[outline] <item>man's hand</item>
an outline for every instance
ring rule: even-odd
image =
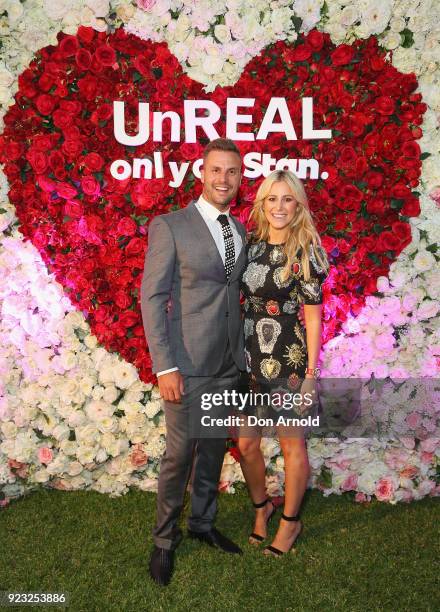
[[[179,371],[174,371],[158,376],[158,383],[160,395],[164,400],[176,403],[181,403],[181,397],[184,393],[184,385],[183,378]]]
[[[305,327],[304,309],[304,305],[302,304],[298,312],[298,318],[302,326]]]

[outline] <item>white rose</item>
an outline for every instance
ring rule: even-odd
[[[115,386],[114,385],[105,387],[102,398],[106,402],[110,404],[112,404],[117,398],[119,394],[119,393]]]
[[[359,19],[359,15],[358,8],[352,5],[347,5],[341,12],[339,18],[340,23],[345,27],[348,27],[354,24]]]
[[[58,0],[55,2],[52,0],[43,0],[43,6],[44,10],[49,17],[54,20],[62,19],[65,14],[70,10],[70,0]]]
[[[34,473],[33,478],[34,481],[39,483],[43,483],[48,481],[50,477],[50,476],[46,468],[42,468]]]
[[[136,368],[132,364],[128,363],[119,363],[114,370],[114,382],[117,387],[124,390],[129,388],[138,378],[138,374]]]
[[[87,334],[89,335],[86,335],[83,341],[84,343],[87,347],[88,348],[92,350],[97,347],[98,342],[97,338],[93,335],[91,334]]]
[[[95,451],[93,447],[85,446],[79,446],[76,453],[78,461],[84,465],[90,463],[94,460],[95,456]]]
[[[75,428],[79,426],[81,426],[85,424],[87,418],[85,414],[80,410],[75,410],[69,414],[68,419],[67,417],[67,422],[69,426]]]
[[[389,50],[393,50],[397,48],[402,42],[402,37],[399,32],[393,30],[389,30],[383,37],[381,41],[384,47]]]
[[[77,461],[73,461],[68,465],[67,472],[70,476],[76,476],[80,474],[83,470],[84,469],[82,464],[81,463]]]
[[[116,431],[117,427],[117,423],[112,417],[108,416],[100,418],[97,422],[97,427],[100,432]]]
[[[231,39],[231,32],[229,28],[225,25],[221,24],[215,26],[214,31],[214,35],[217,40],[222,44],[224,44],[230,41]]]
[[[151,401],[146,404],[144,410],[144,412],[149,419],[152,419],[156,414],[162,410],[162,404],[160,401],[156,400],[157,401]]]
[[[440,306],[436,301],[430,300],[424,300],[420,305],[416,313],[417,319],[420,321],[429,319],[436,316],[439,310]]]
[[[86,0],[86,5],[92,10],[96,17],[100,17],[104,18],[108,15],[110,7],[109,4],[109,0]]]
[[[100,400],[92,400],[87,404],[85,408],[85,412],[89,419],[93,421],[98,421],[106,417],[111,417],[114,411],[115,407],[108,403],[104,401]]]
[[[415,257],[413,261],[414,268],[419,272],[423,272],[431,269],[436,263],[436,261],[432,253],[428,251],[424,250],[420,250]]]
[[[207,75],[215,75],[221,72],[224,64],[225,60],[222,56],[209,54],[204,57],[202,64],[202,68]]]
[[[8,421],[1,424],[1,430],[5,438],[15,438],[18,430],[17,427],[13,421]]]

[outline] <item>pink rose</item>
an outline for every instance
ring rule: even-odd
[[[341,486],[342,491],[348,491],[355,490],[357,486],[358,481],[358,477],[357,474],[351,473],[344,481]]]
[[[411,479],[415,477],[419,472],[418,468],[416,466],[412,465],[406,465],[400,472],[400,477],[405,478]]]
[[[130,455],[130,460],[133,466],[138,467],[145,465],[145,464],[148,460],[148,455],[143,451],[141,447],[135,447],[131,454]]]
[[[355,501],[361,503],[366,503],[370,501],[370,496],[365,494],[366,493],[358,492],[357,492],[355,496]]]
[[[156,0],[137,0],[137,6],[142,10],[148,11],[152,9],[155,4]]]
[[[415,412],[413,412],[406,417],[406,421],[409,427],[413,429],[417,428],[419,426],[421,418],[419,414]]]
[[[53,457],[53,455],[52,450],[48,447],[40,447],[38,451],[38,457],[40,462],[43,463],[47,464],[51,462]]]
[[[393,481],[388,477],[383,477],[377,482],[375,492],[376,498],[380,501],[389,501],[393,498],[395,490],[395,486]]]

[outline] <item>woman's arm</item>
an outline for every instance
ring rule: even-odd
[[[321,316],[322,306],[321,304],[315,305],[310,305],[304,304],[304,313],[306,332],[306,338],[308,358],[308,368],[317,368],[321,345],[321,335],[322,325]]]

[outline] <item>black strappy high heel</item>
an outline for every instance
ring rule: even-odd
[[[263,502],[259,503],[253,503],[254,508],[261,508],[265,506],[269,502],[272,504],[273,508],[272,512],[271,512],[266,521],[266,526],[273,517],[277,510],[272,501],[268,496]],[[266,538],[254,532],[252,532],[249,537],[249,543],[253,545],[258,545],[262,543]]]
[[[286,553],[273,546],[269,545],[264,548],[263,553],[266,555],[270,556],[280,557]],[[290,522],[293,521],[299,521],[300,517],[300,513],[292,517],[286,516],[283,512],[282,517],[283,519]],[[294,540],[289,548],[288,553],[292,550],[294,545],[297,541],[302,531],[302,523],[300,528]]]

